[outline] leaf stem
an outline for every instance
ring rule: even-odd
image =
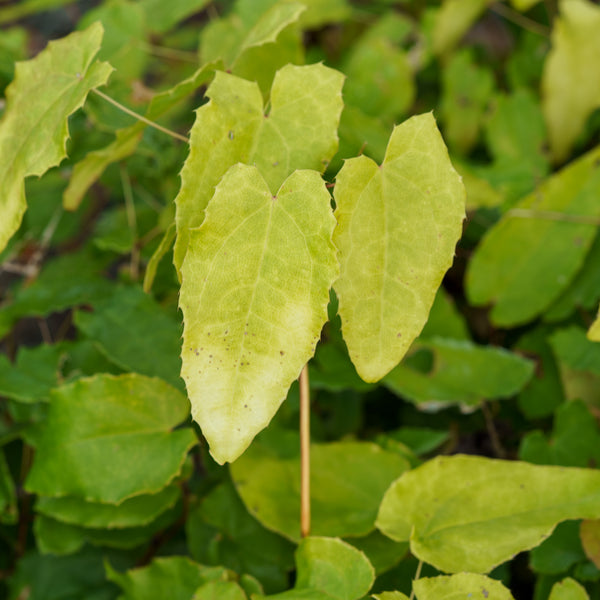
[[[148,53],[155,56],[172,60],[186,62],[194,64],[198,64],[199,60],[198,55],[193,52],[180,50],[143,42],[139,42],[137,45],[143,50]]]
[[[550,28],[533,20],[514,10],[508,6],[499,2],[496,2],[489,7],[494,12],[517,25],[535,34],[548,38],[550,37]]]
[[[125,202],[126,213],[128,224],[133,240],[131,253],[130,270],[130,276],[134,282],[139,278],[139,254],[137,224],[136,214],[131,183],[126,167],[122,163],[120,166],[120,173],[122,186]]]
[[[413,578],[413,583],[419,579],[420,577],[421,572],[423,564],[423,560],[420,560],[417,567],[414,579]],[[409,600],[413,600],[414,598],[414,586],[411,586],[411,592]]]
[[[553,211],[538,210],[521,208],[514,208],[507,211],[506,215],[519,218],[527,218],[569,222],[600,226],[600,218],[590,216],[564,213]]]
[[[104,93],[94,87],[91,91],[92,91],[99,96],[116,107],[120,110],[146,124],[158,130],[184,142],[189,144],[189,139],[186,137],[168,129],[152,121],[128,108]]]
[[[309,382],[308,365],[305,365],[300,375],[300,431],[301,475],[301,536],[304,537],[310,535],[311,524],[310,495],[310,399]]]

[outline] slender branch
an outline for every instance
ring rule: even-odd
[[[507,453],[502,444],[497,430],[488,404],[484,401],[481,405],[481,410],[485,420],[488,433],[492,446],[497,457],[503,459],[507,458]]]
[[[413,583],[419,579],[420,577],[421,572],[423,564],[423,560],[420,560],[418,564],[414,579],[413,578]],[[414,598],[414,586],[412,586],[411,589],[410,599],[408,600],[413,600]]]
[[[172,60],[186,62],[194,64],[198,64],[199,60],[198,55],[193,52],[180,50],[143,42],[139,41],[137,45],[148,53],[155,56]]]
[[[300,375],[300,425],[301,479],[301,536],[304,537],[310,535],[311,523],[310,496],[310,399],[309,384],[308,365],[305,365]]]
[[[104,93],[97,89],[93,88],[92,91],[99,96],[116,107],[120,110],[146,124],[162,132],[186,143],[189,143],[189,139],[154,122],[128,108]]]
[[[120,173],[122,186],[125,202],[126,214],[129,228],[131,232],[133,239],[131,254],[130,269],[130,276],[134,282],[139,278],[139,256],[137,224],[132,188],[130,179],[126,168],[121,163],[120,168]]]
[[[571,214],[559,212],[520,208],[514,208],[507,211],[506,215],[519,218],[525,218],[540,219],[578,223],[600,226],[600,219],[591,216]]]
[[[506,5],[498,2],[491,5],[490,9],[494,12],[517,25],[535,34],[549,38],[550,36],[550,28],[535,21],[518,12]]]

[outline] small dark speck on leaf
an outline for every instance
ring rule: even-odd
[[[280,352],[281,357],[282,356],[286,353],[282,350]]]
[[[195,355],[198,356],[199,354],[199,352],[196,348],[195,353]]]
[[[276,161],[273,163],[272,164],[273,167],[277,167],[279,163],[279,161]]]
[[[210,336],[212,334],[209,332],[208,331],[207,336]]]
[[[229,139],[232,140],[234,139],[234,131],[232,130],[230,130],[228,134]]]
[[[482,588],[482,596],[483,594],[484,598],[488,598],[489,594],[488,590],[487,590],[484,588]]]
[[[402,333],[400,332],[398,332],[397,336],[399,339],[402,335]]]
[[[248,405],[246,404],[244,404],[244,408],[248,408]]]

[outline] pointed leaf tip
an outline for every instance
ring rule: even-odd
[[[267,425],[286,396],[289,387],[313,353],[322,327],[326,320],[330,286],[337,275],[335,250],[331,238],[335,223],[330,204],[330,196],[320,175],[314,171],[295,171],[283,184],[275,197],[256,167],[237,164],[225,174],[207,208],[205,220],[200,228],[190,231],[190,244],[183,264],[180,305],[184,318],[182,373],[192,405],[192,416],[200,425],[210,445],[211,454],[220,463],[235,460],[246,448],[257,433]]]
[[[460,237],[465,211],[465,191],[460,177],[451,165],[448,154],[432,114],[428,113],[410,119],[395,128],[389,141],[385,159],[381,167],[365,156],[347,160],[337,176],[335,191],[337,225],[333,239],[339,251],[341,274],[334,287],[338,296],[343,335],[351,358],[364,381],[377,381],[397,365],[423,327],[443,276],[452,263],[456,243]]]
[[[0,198],[0,252],[5,248],[9,240],[19,228],[26,206],[24,183],[25,178],[32,175],[42,176],[49,168],[57,165],[66,155],[66,143],[69,136],[67,122],[69,115],[82,106],[90,90],[105,84],[113,68],[107,63],[93,60],[100,48],[103,32],[102,25],[97,21],[84,31],[73,33],[61,40],[50,42],[47,47],[34,58],[28,61],[17,63],[13,82],[6,88],[6,109],[0,124],[0,188],[3,192]]]

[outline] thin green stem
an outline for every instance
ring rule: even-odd
[[[301,475],[301,536],[304,537],[310,535],[311,523],[310,491],[310,399],[309,384],[308,365],[305,365],[300,375],[300,433]]]
[[[131,183],[127,170],[122,163],[120,166],[120,175],[125,202],[126,214],[129,228],[131,232],[133,240],[131,253],[130,270],[130,275],[133,281],[137,280],[139,276],[139,256],[138,241],[137,222]]]
[[[112,98],[97,89],[93,88],[92,91],[99,96],[116,107],[120,110],[146,124],[170,136],[180,140],[186,143],[189,143],[189,139],[154,122],[128,108]]]
[[[149,54],[159,57],[177,61],[186,62],[194,64],[198,64],[199,60],[198,55],[193,52],[180,50],[143,42],[139,41],[137,45]]]
[[[519,218],[524,218],[539,219],[578,223],[600,226],[600,218],[584,215],[580,215],[549,211],[521,208],[514,208],[507,211],[506,215]]]
[[[532,33],[549,38],[551,32],[549,28],[527,17],[504,4],[498,2],[490,6],[490,9],[497,14]]]
[[[414,579],[413,578],[413,583],[419,579],[420,577],[421,572],[423,564],[423,560],[420,560],[417,567]],[[411,587],[411,592],[409,600],[413,600],[415,595],[414,590],[414,586]]]

